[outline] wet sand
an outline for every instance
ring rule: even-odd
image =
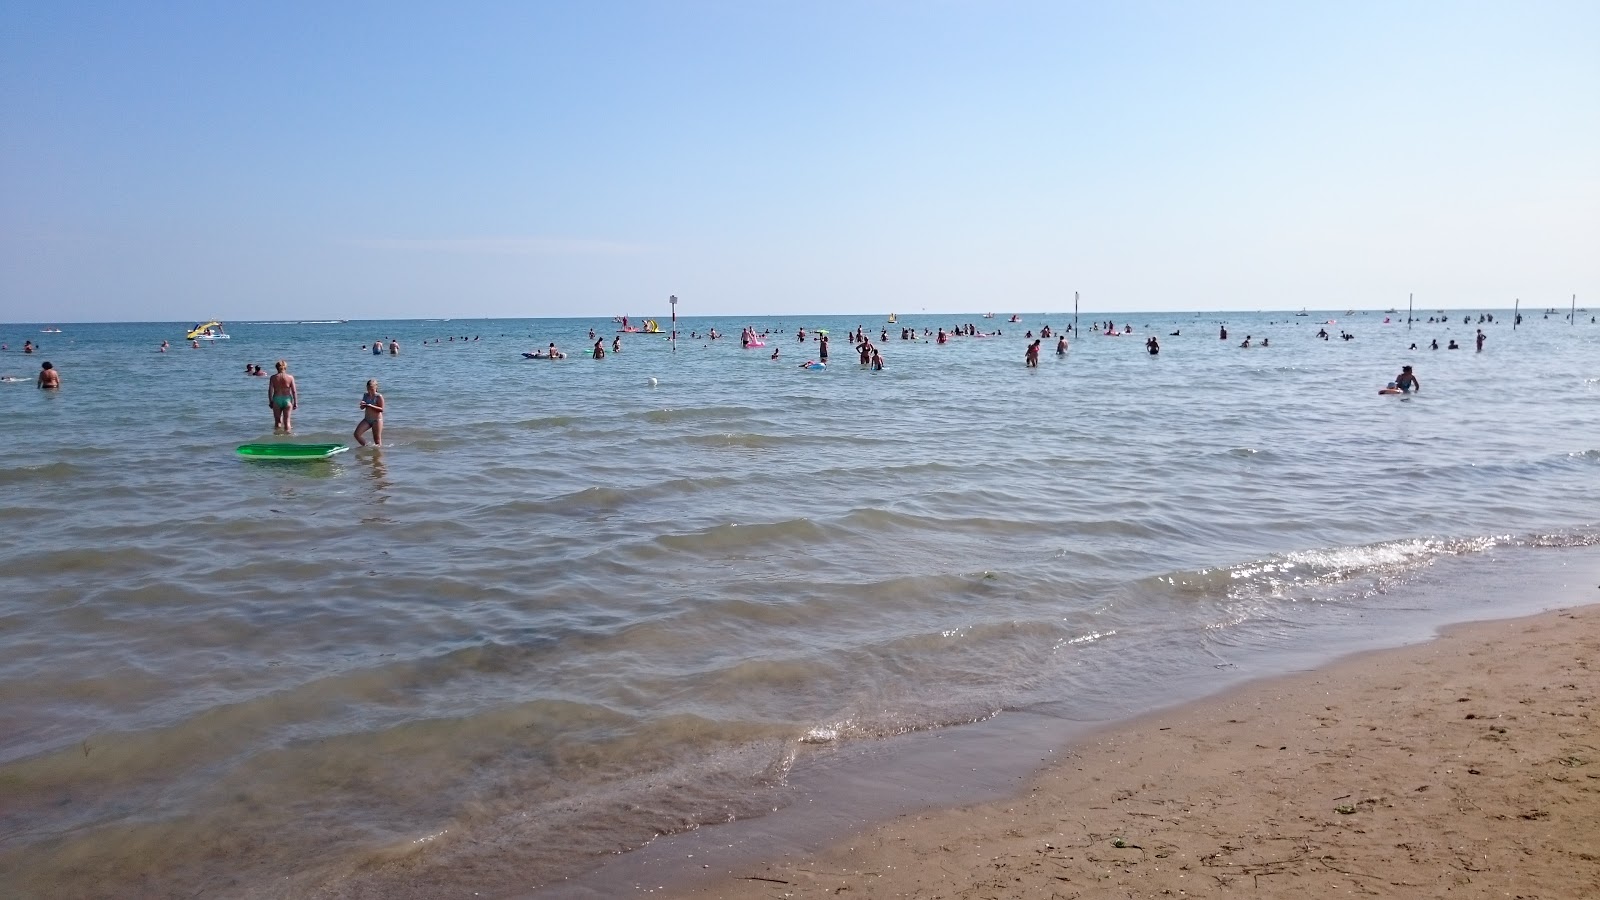
[[[1600,896],[1600,605],[1456,627],[1430,643],[1354,656],[1323,669],[1251,684],[1221,696],[1127,723],[1076,744],[1021,795],[1006,801],[902,816],[823,852],[706,874],[713,880],[674,895],[681,898],[1016,898],[1311,896],[1575,898]]]

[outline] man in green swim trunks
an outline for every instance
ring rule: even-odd
[[[297,391],[294,377],[287,373],[287,361],[279,359],[275,365],[276,372],[270,378],[268,384],[269,407],[273,410],[275,431],[281,430],[286,433],[291,432],[291,412],[297,408]]]

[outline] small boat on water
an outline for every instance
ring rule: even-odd
[[[217,321],[211,321],[203,324],[198,324],[184,335],[189,340],[224,340],[231,338],[223,329],[222,323]]]
[[[888,315],[887,322],[889,324],[897,324],[897,314],[892,312]]]
[[[61,329],[54,327],[46,327],[48,328],[41,329],[41,333],[62,333]]]
[[[1309,315],[1305,308],[1302,308],[1302,310],[1294,315],[1298,317],[1304,317]]]
[[[991,312],[983,314],[983,318],[988,319],[993,319],[995,316],[995,314]]]

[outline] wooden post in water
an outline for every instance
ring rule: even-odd
[[[1411,329],[1411,324],[1413,319],[1414,297],[1414,293],[1408,294],[1408,317],[1407,319],[1408,333]]]
[[[1517,329],[1520,323],[1520,298],[1516,298],[1514,302],[1514,312],[1513,325],[1514,331]]]

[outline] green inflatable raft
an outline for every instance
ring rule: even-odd
[[[269,443],[242,444],[235,450],[239,456],[252,459],[273,460],[310,460],[325,459],[350,449],[347,445],[337,444]]]

